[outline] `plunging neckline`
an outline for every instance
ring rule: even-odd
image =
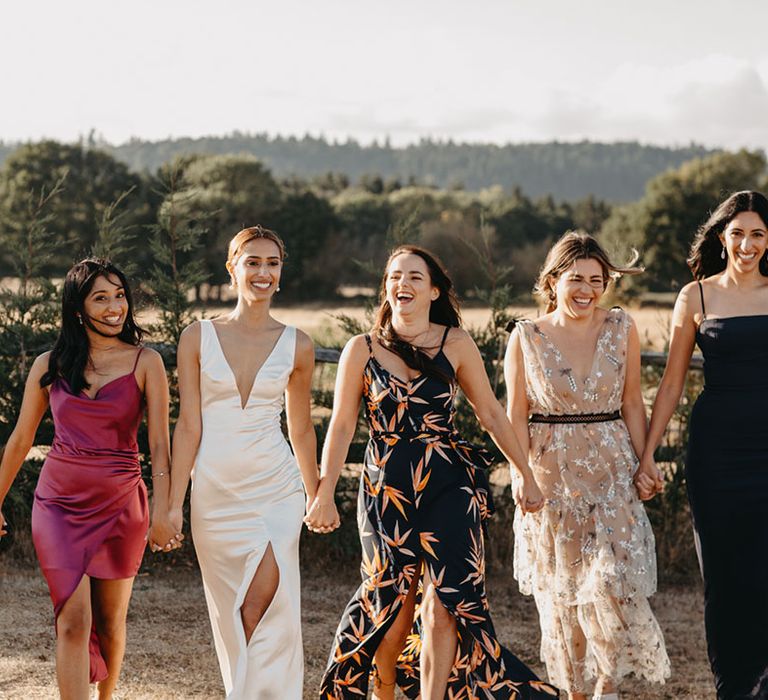
[[[598,349],[603,336],[606,330],[608,320],[612,310],[609,310],[602,321],[597,335],[590,365],[587,374],[582,376],[578,375],[575,371],[573,363],[566,357],[561,348],[555,345],[549,334],[542,329],[540,325],[534,322],[534,324],[538,331],[545,339],[550,348],[562,357],[564,365],[563,369],[570,372],[574,376],[574,380],[579,380],[583,385],[594,375],[597,359]]]
[[[245,411],[249,402],[258,377],[265,365],[267,365],[281,341],[288,327],[285,324],[277,339],[270,350],[265,359],[259,367],[254,376],[248,391],[245,395],[245,401],[243,401],[243,396],[237,383],[236,375],[229,361],[226,356],[214,323],[209,320],[218,348],[225,363],[228,369],[235,389],[238,396],[241,411]]]

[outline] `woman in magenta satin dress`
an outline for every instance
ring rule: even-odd
[[[60,697],[77,700],[89,698],[89,682],[98,682],[99,700],[110,698],[117,682],[125,647],[127,610],[133,582],[146,545],[149,522],[147,491],[140,474],[136,435],[146,405],[156,500],[167,499],[169,452],[168,423],[168,384],[160,355],[141,346],[142,331],[133,319],[130,291],[124,275],[107,260],[87,259],[72,267],[64,282],[60,334],[52,350],[38,357],[30,369],[18,422],[7,444],[0,467],[0,507],[33,443],[37,427],[50,404],[56,434],[37,483],[32,514],[32,535],[41,568],[46,579],[54,607],[57,634],[56,665]],[[166,523],[157,522],[151,535],[154,549],[171,549],[179,542]],[[5,521],[0,511],[0,536],[5,533]]]

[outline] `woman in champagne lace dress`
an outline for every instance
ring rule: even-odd
[[[549,312],[535,322],[520,322],[513,333],[505,366],[510,395],[510,416],[520,441],[529,446],[529,459],[537,482],[547,500],[541,512],[515,518],[515,574],[523,593],[535,595],[542,631],[542,655],[551,682],[567,690],[573,700],[586,697],[588,679],[596,678],[595,698],[614,698],[619,680],[630,672],[654,682],[663,682],[670,670],[662,634],[647,600],[656,590],[656,566],[653,533],[636,489],[647,485],[652,495],[660,477],[654,465],[645,473],[637,472],[638,458],[644,448],[646,420],[640,385],[639,339],[631,318],[618,307],[607,311],[596,306],[611,276],[636,269],[614,267],[591,236],[570,233],[551,250],[537,286],[548,296]]]

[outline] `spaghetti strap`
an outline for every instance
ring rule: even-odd
[[[136,356],[133,368],[131,373],[135,373],[136,369],[137,368],[140,356],[144,348],[145,347],[141,346],[136,354]]]
[[[697,284],[699,289],[701,301],[702,313],[702,321],[706,316],[706,312],[705,307],[703,290],[703,286],[700,280],[697,280]]]
[[[373,356],[373,350],[371,341],[370,334],[365,334],[364,337],[366,341],[369,350],[369,354]]]
[[[446,339],[451,327],[450,326],[446,326],[442,339],[440,346],[439,351],[443,350]]]

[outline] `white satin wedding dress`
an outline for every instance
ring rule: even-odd
[[[200,376],[202,435],[192,476],[191,527],[202,576],[218,659],[228,700],[299,700],[302,695],[303,673],[298,546],[305,501],[298,465],[281,430],[280,419],[285,388],[294,365],[296,329],[287,325],[257,374],[244,407],[232,371],[224,355],[213,323],[201,321]],[[240,612],[244,597],[270,542],[279,568],[279,584],[275,595],[247,645]]]

